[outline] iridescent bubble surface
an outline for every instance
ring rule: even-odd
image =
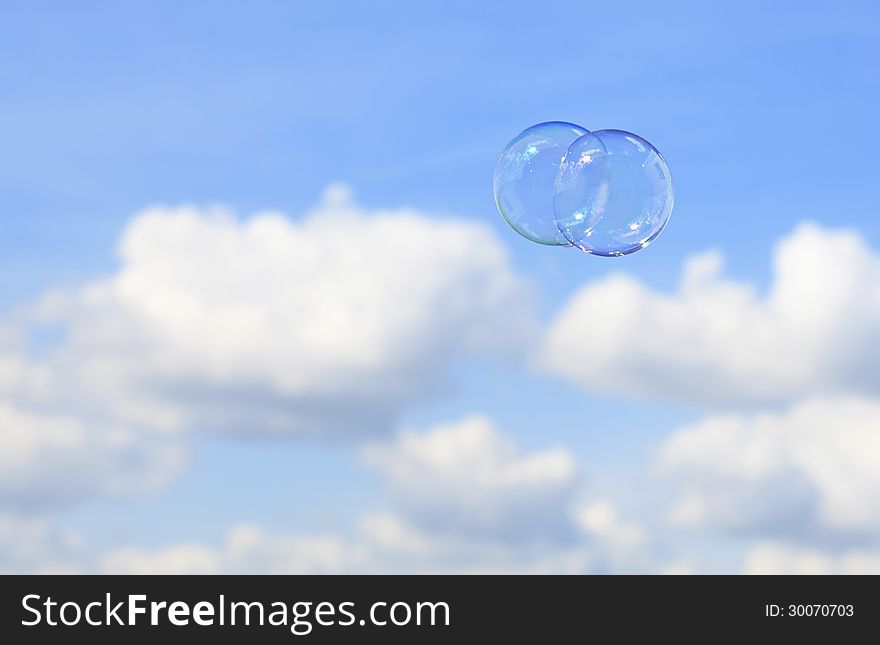
[[[602,256],[617,256],[630,254],[643,248],[658,236],[668,222],[673,206],[673,195],[670,171],[663,157],[655,147],[638,135],[620,130],[599,130],[578,139],[572,143],[561,163],[555,183],[554,209],[557,226],[567,241],[585,252]]]
[[[546,122],[528,128],[510,142],[502,153],[495,170],[493,185],[496,204],[504,219],[521,235],[532,241],[542,244],[567,246],[571,244],[561,233],[556,223],[554,213],[554,187],[561,160],[573,142],[589,132],[585,129],[569,122]]]
[[[589,133],[575,140],[569,147],[560,164],[554,187],[554,204],[556,224],[562,234],[570,243],[577,240],[598,226],[605,212],[610,193],[610,172],[611,158],[601,140],[593,134]]]

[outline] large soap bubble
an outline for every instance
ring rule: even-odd
[[[589,133],[584,128],[568,122],[546,122],[528,128],[510,142],[504,150],[496,166],[494,177],[494,194],[497,207],[506,221],[521,235],[532,241],[547,245],[570,245],[557,226],[554,216],[554,186],[561,161],[572,142]]]
[[[572,142],[561,163],[555,184],[554,208],[557,226],[568,242],[588,253],[604,256],[626,255],[642,249],[659,235],[668,221],[673,207],[673,193],[669,169],[661,154],[648,141],[632,133],[618,130],[599,130]]]
[[[494,188],[496,203],[505,220],[519,233],[530,240],[547,245],[574,246],[588,253],[603,256],[627,255],[643,248],[658,236],[668,222],[673,206],[673,195],[669,168],[657,149],[639,135],[619,130],[603,130],[592,132],[574,124],[563,122],[549,122],[532,126],[515,138],[504,150],[495,171]]]

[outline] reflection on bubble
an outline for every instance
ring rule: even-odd
[[[554,216],[554,186],[561,161],[571,143],[589,132],[579,126],[564,122],[546,122],[528,128],[510,142],[503,152],[496,167],[493,184],[496,204],[504,219],[521,235],[537,243],[548,245],[570,245],[557,226]]]
[[[561,163],[555,186],[554,208],[557,225],[567,241],[588,253],[604,256],[617,256],[629,254],[643,248],[659,235],[667,223],[673,207],[671,176],[665,160],[649,142],[635,134],[618,130],[601,130],[580,138],[572,143]]]

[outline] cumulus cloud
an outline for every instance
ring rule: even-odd
[[[880,575],[880,552],[875,550],[855,549],[837,553],[805,548],[799,548],[783,543],[769,542],[759,544],[749,549],[746,555],[743,572],[747,574],[770,575]]]
[[[609,500],[598,500],[576,509],[573,516],[576,524],[586,533],[602,544],[606,551],[620,561],[625,561],[637,554],[647,543],[647,537],[642,527],[621,517],[615,504]]]
[[[560,573],[604,572],[648,567],[643,560],[633,561],[646,542],[642,529],[622,518],[613,503],[603,500],[584,505],[571,503],[577,472],[574,457],[566,450],[553,448],[524,453],[486,417],[473,415],[452,423],[439,425],[422,432],[409,431],[365,447],[361,458],[387,480],[390,493],[389,508],[360,515],[348,531],[318,534],[273,532],[258,526],[234,526],[219,544],[184,543],[153,550],[131,547],[118,548],[98,558],[96,570],[109,573]]]
[[[314,535],[273,533],[256,526],[241,526],[233,528],[218,547],[199,544],[181,544],[153,550],[134,548],[116,549],[100,557],[95,569],[103,573],[173,574],[256,573],[300,574],[325,573],[572,573],[589,571],[594,556],[581,545],[550,549],[501,541],[483,540],[457,535],[436,535],[408,524],[401,518],[388,514],[363,516],[353,535],[321,534]]]
[[[380,472],[387,481],[396,505],[417,524],[438,531],[470,532],[475,534],[526,537],[557,538],[571,527],[568,508],[577,473],[576,461],[570,452],[560,447],[525,455],[484,416],[474,415],[457,422],[436,427],[427,432],[404,432],[393,442],[370,445],[363,453],[365,463]]]
[[[129,547],[115,549],[99,557],[93,569],[103,573],[169,574],[262,573],[297,574],[327,573],[432,574],[512,574],[561,574],[651,571],[650,564],[634,565],[632,560],[620,559],[619,545],[609,550],[609,544],[584,539],[567,543],[529,542],[497,536],[476,536],[472,534],[427,530],[392,512],[382,512],[363,515],[350,534],[289,534],[273,532],[254,525],[233,527],[218,546],[196,543],[173,545],[156,549]]]
[[[515,352],[533,328],[530,289],[512,270],[505,249],[488,227],[473,221],[429,217],[411,209],[365,211],[353,203],[347,190],[338,186],[328,191],[320,205],[297,222],[275,212],[242,219],[222,208],[153,207],[135,216],[122,238],[118,272],[72,293],[53,294],[32,308],[31,321],[62,328],[63,339],[44,361],[8,357],[2,373],[20,372],[5,388],[38,404],[65,393],[70,406],[92,406],[88,412],[163,429],[197,428],[243,433],[311,434],[387,430],[401,406],[436,392],[444,384],[445,368],[458,357]]]
[[[355,205],[347,188],[340,185],[329,188],[316,208],[297,221],[273,212],[242,219],[224,208],[152,207],[133,217],[119,244],[119,268],[113,274],[77,289],[50,293],[0,320],[0,506],[32,510],[96,496],[115,496],[156,490],[177,473],[185,460],[180,430],[203,430],[239,434],[309,435],[389,432],[403,407],[444,390],[447,367],[459,357],[511,355],[534,330],[530,287],[514,273],[502,244],[487,226],[472,221],[428,216],[411,209],[367,211]]]
[[[74,502],[95,495],[116,496],[154,491],[160,488],[179,471],[185,461],[182,447],[118,427],[102,427],[90,426],[72,417],[24,411],[0,400],[0,505],[32,510]]]
[[[335,573],[357,569],[361,559],[361,547],[346,542],[334,535],[274,535],[255,525],[241,525],[233,528],[219,547],[195,543],[175,545],[152,551],[134,547],[126,547],[113,550],[100,557],[97,564],[98,572],[114,574],[252,574],[302,574]]]
[[[793,540],[863,540],[880,534],[880,402],[853,398],[826,398],[802,402],[783,412],[714,415],[679,431],[665,441],[658,454],[658,471],[673,482],[679,494],[671,513],[672,519],[683,525],[718,528],[763,535],[781,535]]]
[[[876,368],[880,354],[880,257],[853,231],[825,229],[806,223],[778,243],[774,252],[772,284],[764,295],[752,285],[723,277],[723,256],[711,251],[687,260],[678,290],[671,294],[661,293],[626,275],[614,275],[587,285],[576,293],[551,324],[537,360],[541,367],[595,392],[721,404],[765,403],[795,400],[813,395],[880,392],[880,372]]]

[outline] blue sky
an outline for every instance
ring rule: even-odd
[[[764,293],[769,284],[773,247],[802,221],[855,230],[869,246],[879,246],[875,120],[880,108],[880,10],[870,2],[637,2],[475,3],[469,2],[405,3],[39,3],[9,2],[0,12],[0,310],[8,316],[52,289],[69,290],[111,274],[118,269],[117,241],[135,213],[153,205],[226,205],[243,216],[272,209],[296,220],[317,203],[326,185],[345,181],[364,210],[408,206],[430,216],[463,218],[490,226],[512,256],[514,268],[539,291],[539,319],[546,325],[582,285],[621,270],[661,293],[675,288],[684,258],[711,248],[725,252],[725,274]],[[48,522],[78,530],[95,551],[134,542],[147,548],[182,541],[213,541],[236,521],[256,522],[277,531],[345,530],[352,516],[383,503],[380,479],[357,465],[358,442],[344,438],[293,440],[230,439],[195,435],[189,468],[163,493],[121,500],[94,499],[54,513]],[[676,206],[667,230],[649,249],[625,259],[604,259],[531,244],[506,227],[492,203],[491,178],[496,158],[507,141],[527,126],[545,120],[570,120],[591,129],[617,128],[635,131],[659,147],[673,172]],[[400,425],[424,429],[477,410],[490,416],[526,452],[561,443],[584,462],[585,487],[620,497],[623,508],[644,489],[651,453],[673,430],[715,411],[713,406],[661,397],[646,401],[582,388],[517,364],[466,357],[449,367],[447,391],[401,410]]]
[[[454,2],[405,8],[398,3],[336,4],[259,3],[247,11],[221,4],[66,7],[28,3],[7,4],[3,25],[3,217],[16,225],[3,230],[4,256],[14,269],[26,267],[35,284],[3,285],[22,296],[67,274],[106,268],[113,243],[130,212],[155,202],[224,202],[246,213],[271,207],[300,213],[330,180],[346,180],[366,205],[411,205],[496,221],[486,179],[501,146],[526,125],[555,118],[572,120],[592,129],[619,127],[640,131],[661,149],[675,171],[677,202],[673,234],[647,258],[631,260],[635,271],[645,262],[671,268],[682,254],[711,245],[729,249],[736,271],[762,270],[742,254],[765,256],[771,242],[801,219],[856,225],[871,235],[871,151],[858,134],[870,131],[876,100],[877,16],[870,3],[703,4],[699,3],[557,3],[558,10],[537,12],[527,4],[476,7]],[[540,263],[542,251],[516,243],[512,245],[523,263]],[[563,273],[607,270],[578,258]],[[822,154],[807,154],[819,141]]]

